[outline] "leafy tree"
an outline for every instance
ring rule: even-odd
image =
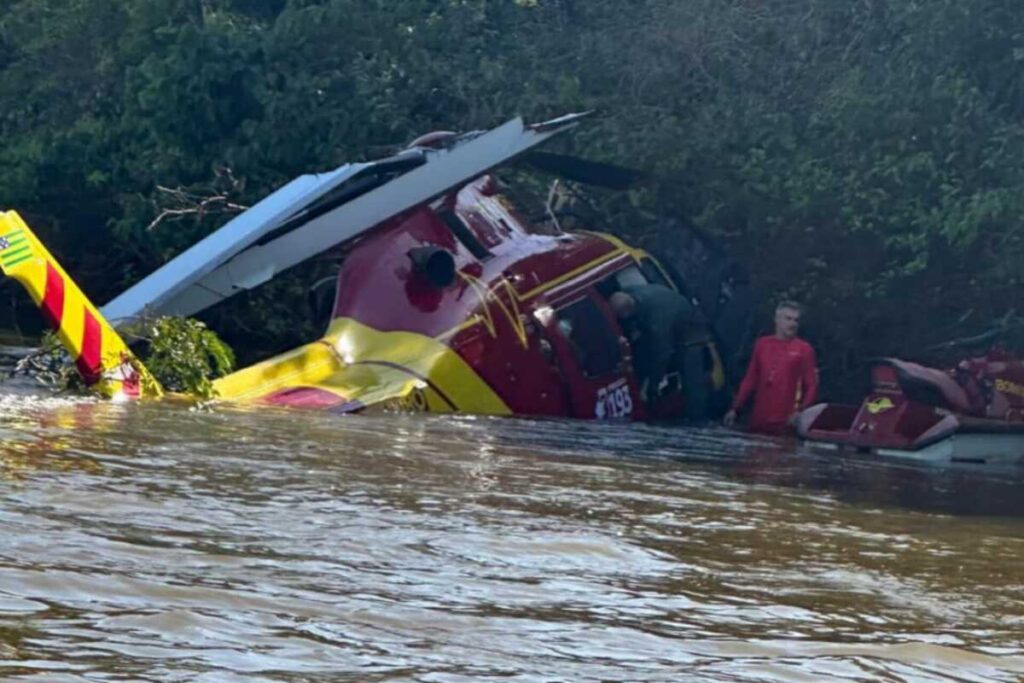
[[[676,221],[715,233],[748,263],[768,295],[793,295],[809,303],[827,385],[839,388],[869,355],[898,354],[942,361],[924,351],[949,339],[980,334],[1000,325],[1020,331],[1017,304],[1024,272],[1024,234],[1021,228],[1024,145],[1024,16],[1011,0],[868,2],[844,0],[503,0],[127,0],[117,4],[75,0],[11,0],[0,21],[0,204],[24,212],[91,295],[102,302],[220,224],[223,215],[151,225],[161,209],[162,186],[204,192],[230,169],[232,202],[249,205],[297,174],[388,153],[425,130],[487,127],[517,113],[534,119],[585,108],[599,110],[599,119],[560,144],[567,150],[652,171],[658,183],[616,198],[597,196],[610,229],[640,240]],[[296,303],[311,272],[299,268],[294,276],[206,316],[244,356],[301,341],[305,318]],[[17,323],[7,310],[0,327]]]

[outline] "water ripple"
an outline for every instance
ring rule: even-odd
[[[20,393],[0,396],[0,471],[4,473],[0,545],[0,678],[21,681],[474,681],[637,680],[800,681],[1016,681],[1024,677],[1024,509],[1021,472],[916,469],[864,460],[838,461],[801,452],[789,443],[706,429],[489,418],[393,416],[342,417],[277,410],[193,410],[167,405],[122,405]]]

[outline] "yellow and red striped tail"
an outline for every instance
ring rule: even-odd
[[[163,393],[160,386],[114,330],[66,273],[16,212],[0,212],[0,267],[4,274],[20,282],[28,292],[75,361],[78,370],[88,386],[105,396],[115,398],[158,397]]]

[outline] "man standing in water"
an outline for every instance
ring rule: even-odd
[[[792,430],[795,418],[799,411],[813,404],[817,397],[818,381],[815,354],[812,347],[805,341],[797,337],[801,308],[794,301],[783,301],[775,308],[775,331],[773,335],[762,336],[756,341],[748,368],[731,408],[723,419],[726,425],[734,424],[737,414],[753,393],[754,405],[748,427],[750,431],[772,434],[782,434]]]
[[[678,373],[686,403],[686,417],[697,422],[707,418],[708,398],[707,378],[704,369],[704,350],[710,339],[706,323],[698,308],[687,298],[671,288],[657,284],[645,284],[625,288],[611,295],[609,303],[630,339],[633,350],[634,370],[646,401],[653,407],[661,397],[663,387],[672,373]]]

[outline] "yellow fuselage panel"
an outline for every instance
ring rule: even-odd
[[[309,388],[321,390],[367,407],[376,405],[437,412],[461,411],[482,414],[507,415],[511,412],[502,399],[448,346],[427,336],[409,332],[381,332],[349,318],[339,318],[333,321],[326,335],[321,339],[216,380],[214,385],[221,400],[236,402],[259,402],[292,389]]]

